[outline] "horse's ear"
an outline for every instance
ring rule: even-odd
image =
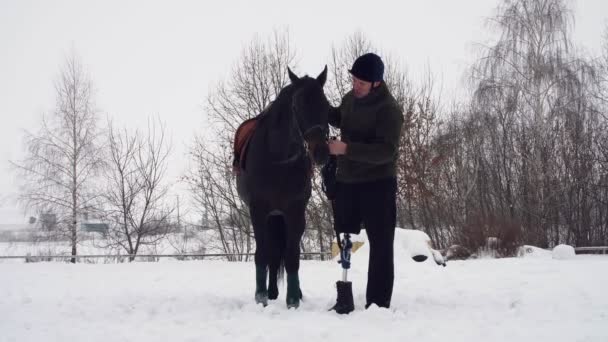
[[[289,67],[288,68],[288,74],[290,79],[292,83],[296,83],[299,79],[299,77],[293,73]]]
[[[323,87],[327,79],[327,65],[326,65],[323,71],[318,75],[316,79],[320,84]]]

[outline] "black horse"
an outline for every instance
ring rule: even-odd
[[[288,308],[298,308],[302,296],[299,281],[300,242],[306,226],[305,210],[311,195],[311,177],[314,164],[323,164],[327,161],[329,153],[327,143],[329,104],[323,90],[327,75],[327,66],[316,79],[306,76],[300,78],[288,69],[291,84],[282,89],[274,102],[256,118],[255,128],[247,144],[237,177],[237,188],[239,195],[249,208],[256,242],[255,262],[256,268],[256,280],[255,301],[266,306],[269,299],[276,299],[278,295],[277,278],[287,271],[287,291],[286,300]]]

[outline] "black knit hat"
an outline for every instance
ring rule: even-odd
[[[384,64],[379,56],[373,53],[366,53],[356,59],[352,67],[349,71],[350,73],[359,79],[369,82],[378,82],[383,80],[384,68]]]

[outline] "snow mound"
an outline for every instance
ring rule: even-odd
[[[417,263],[446,264],[442,254],[431,248],[431,239],[427,234],[419,230],[405,229],[397,228],[395,232],[394,253],[395,264],[408,263]],[[369,243],[366,232],[358,235],[351,235],[351,241],[363,241],[363,245],[351,256],[351,261],[358,264],[363,264],[367,265],[369,261]],[[339,255],[333,259],[339,260]],[[421,261],[415,261],[414,258]]]
[[[395,236],[395,254],[399,251],[412,257],[420,255],[426,256],[427,258],[431,257],[430,245],[431,241],[429,236],[424,232],[419,230],[405,229],[396,229]]]
[[[552,256],[552,252],[548,250],[533,246],[528,245],[524,245],[520,247],[519,246],[517,253],[518,257],[529,258],[551,258]]]
[[[560,244],[553,249],[553,259],[563,260],[567,259],[571,259],[575,257],[575,251],[573,247],[568,245],[562,244]]]

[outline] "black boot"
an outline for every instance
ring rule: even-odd
[[[352,282],[346,281],[336,281],[337,291],[337,301],[335,305],[329,310],[335,310],[339,314],[348,314],[354,310],[354,302],[352,288]]]

